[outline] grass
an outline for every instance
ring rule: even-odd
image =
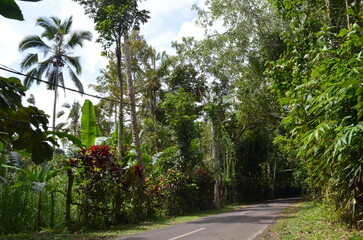
[[[170,217],[164,218],[160,218],[137,224],[130,224],[117,226],[103,230],[95,231],[84,232],[68,233],[62,233],[51,231],[45,231],[38,233],[28,233],[18,234],[4,235],[0,235],[1,240],[60,240],[105,240],[117,238],[139,233],[145,231],[157,229],[166,227],[199,219],[207,216],[216,214],[235,210],[240,208],[243,206],[231,205],[221,209],[216,209],[200,212],[186,216]]]
[[[308,202],[300,202],[285,210],[282,216],[259,240],[295,240],[299,239],[314,240],[322,239],[329,240],[363,240],[362,236],[363,232],[355,231],[351,229],[339,219],[337,212],[332,207],[320,203]]]

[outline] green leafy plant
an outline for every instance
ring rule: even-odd
[[[0,126],[0,149],[8,150],[12,148],[16,150],[24,150],[31,154],[31,158],[34,163],[39,164],[52,158],[53,148],[51,145],[57,146],[57,144],[53,137],[46,133],[48,121],[47,116],[43,111],[33,106],[25,107],[22,105],[21,100],[22,96],[25,96],[25,88],[17,78],[4,78],[0,77],[0,117],[2,120]]]
[[[89,147],[95,144],[96,137],[100,135],[98,126],[96,124],[96,117],[94,107],[91,101],[87,100],[86,99],[82,107],[81,128],[81,134],[82,144],[86,146],[87,147]]]
[[[59,190],[57,190],[54,184],[51,180],[56,177],[63,172],[67,170],[67,167],[57,167],[51,163],[45,162],[40,166],[40,170],[32,170],[24,168],[18,166],[14,166],[3,164],[2,163],[1,167],[18,172],[24,176],[21,181],[15,181],[11,187],[14,188],[22,188],[29,189],[38,195],[37,214],[35,225],[35,230],[39,231],[42,226],[41,218],[42,206],[43,194],[44,190],[52,194]],[[54,221],[53,217],[55,212],[51,212],[52,216],[51,222],[52,221],[51,225],[54,225]],[[51,202],[52,206],[54,206],[55,202]]]
[[[363,42],[361,38],[362,32],[362,3],[357,4],[329,1],[332,5],[317,1],[310,1],[273,1],[283,17],[291,21],[290,29],[284,35],[287,48],[285,52],[274,64],[270,71],[274,91],[280,96],[280,103],[285,112],[282,123],[286,130],[281,142],[289,143],[288,147],[281,147],[289,155],[292,161],[300,161],[299,165],[304,167],[306,171],[306,182],[311,192],[317,197],[327,200],[333,200],[345,219],[353,220],[357,224],[362,221],[363,202],[362,193],[362,157],[363,149],[361,144],[363,128],[362,122],[363,90],[360,79],[362,78],[362,53],[361,49]],[[298,24],[302,18],[307,19]],[[312,7],[317,10],[311,11]],[[348,218],[346,212],[350,213]]]
[[[119,181],[124,171],[120,164],[116,161],[114,154],[114,149],[107,145],[101,146],[92,146],[88,148],[84,148],[80,151],[77,160],[71,162],[72,167],[77,169],[75,180],[77,184],[77,189],[76,191],[80,193],[80,198],[81,202],[76,204],[79,206],[83,225],[88,226],[93,226],[109,224],[115,221],[111,214],[113,211],[113,203],[115,199],[115,194],[119,185]]]

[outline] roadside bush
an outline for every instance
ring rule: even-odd
[[[214,182],[213,177],[211,173],[200,168],[197,172],[196,179],[196,183],[198,190],[198,196],[196,200],[196,204],[197,204],[199,210],[205,210],[210,209],[214,207]]]
[[[124,172],[124,169],[116,162],[113,150],[107,145],[102,146],[92,146],[87,149],[83,148],[80,152],[77,161],[72,165],[77,168],[77,171],[75,181],[77,185],[76,191],[79,195],[80,202],[75,204],[79,205],[82,225],[87,226],[92,226],[109,225],[115,221],[113,212],[114,210],[114,204],[115,194],[119,185],[120,179]]]
[[[168,169],[168,175],[160,180],[160,189],[162,197],[161,201],[163,201],[163,211],[168,215],[180,215],[188,213],[194,211],[199,210],[203,210],[213,207],[213,183],[212,176],[206,172],[201,169],[193,176],[189,176],[179,171],[172,169]]]

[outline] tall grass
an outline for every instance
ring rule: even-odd
[[[16,184],[24,183],[29,180],[21,173],[8,170],[4,177],[4,181],[0,182],[0,233],[6,234],[10,233],[31,232],[36,230],[36,226],[39,196],[33,189],[26,184],[15,188]],[[56,177],[49,183],[55,185],[57,189],[52,189],[53,195],[53,204],[52,201],[52,192],[45,190],[42,193],[41,205],[42,203],[40,227],[43,229],[51,228],[58,229],[64,229],[65,198],[63,193],[67,182],[67,177],[63,174]],[[38,166],[29,166],[30,169],[35,172],[40,171]]]

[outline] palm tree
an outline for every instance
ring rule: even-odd
[[[69,113],[67,117],[67,122],[62,122],[64,123],[57,124],[56,129],[59,130],[63,130],[64,131],[80,138],[81,125],[80,121],[81,117],[81,109],[82,107],[79,101],[74,101],[72,105],[68,103],[64,103],[62,106],[63,108],[68,109]],[[62,110],[57,113],[57,118],[63,117],[62,116],[66,113],[64,112],[66,111]]]
[[[58,92],[58,86],[64,87],[65,85],[63,73],[63,68],[67,69],[71,80],[72,80],[78,90],[83,94],[83,86],[76,74],[81,74],[81,68],[78,55],[77,57],[70,56],[71,52],[77,45],[82,47],[84,40],[91,40],[92,36],[91,32],[87,31],[71,31],[71,27],[73,21],[72,16],[62,22],[59,18],[55,17],[47,18],[37,18],[36,25],[43,27],[44,31],[41,36],[33,35],[25,37],[19,44],[19,51],[22,52],[29,49],[34,49],[38,50],[38,53],[29,53],[21,63],[21,69],[26,70],[31,69],[27,73],[27,75],[24,80],[24,85],[29,88],[35,80],[39,85],[42,76],[45,75],[48,85],[48,89],[54,91],[53,120],[52,128],[55,129],[56,110],[56,104]],[[43,61],[39,61],[39,54],[41,53],[45,56]]]

